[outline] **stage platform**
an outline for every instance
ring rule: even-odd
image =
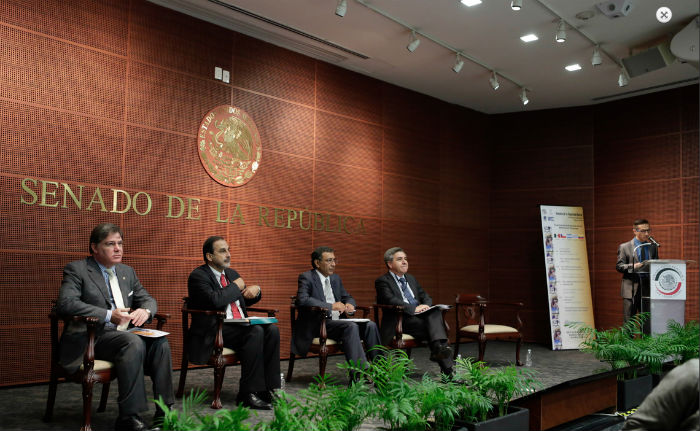
[[[599,406],[610,414],[614,409],[614,400],[608,410],[609,399],[601,393],[601,388],[611,383],[611,373],[598,373],[606,366],[589,355],[576,350],[554,351],[541,345],[524,343],[520,357],[524,359],[528,348],[533,350],[533,367],[543,386],[538,392],[515,403],[528,405],[539,418],[539,425],[531,429],[540,429],[589,431],[618,430],[621,426],[614,418],[603,415],[591,415],[584,404],[593,401],[592,407]],[[53,423],[46,423],[42,421],[48,390],[48,385],[37,385],[0,389],[0,429],[74,431],[80,428],[81,420],[81,386],[73,383],[63,383],[58,386]],[[99,401],[99,386],[93,397],[93,429],[99,431],[111,431],[118,412],[117,401],[117,385],[115,381],[111,386],[107,410],[102,413],[94,412]],[[294,378],[292,382],[287,382],[287,392],[294,393],[308,386],[318,371],[318,360],[313,358],[295,361]],[[514,344],[494,341],[487,345],[485,360],[493,367],[504,366],[515,361]],[[234,407],[240,372],[240,367],[228,367],[222,392],[223,407]],[[213,371],[209,369],[195,369],[188,372],[186,390],[202,388],[209,392],[213,391]],[[412,356],[418,368],[415,378],[420,378],[423,373],[437,374],[439,370],[436,364],[428,360],[429,354],[426,348],[414,349]],[[345,357],[335,356],[329,358],[327,372],[345,382],[344,373],[336,367]],[[476,343],[462,345],[460,352],[464,357],[477,355]],[[384,423],[367,421],[362,427],[363,431],[380,429]],[[272,412],[257,412],[259,418],[270,418]],[[288,362],[283,360],[281,367],[286,376]],[[176,387],[180,372],[174,372],[174,386]],[[143,418],[151,421],[151,411]],[[208,404],[202,410],[210,411]],[[180,407],[180,400],[176,401],[176,407]]]

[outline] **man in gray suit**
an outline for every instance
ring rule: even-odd
[[[624,321],[626,322],[633,316],[641,311],[641,297],[642,291],[641,286],[649,283],[649,275],[643,267],[648,259],[658,259],[658,248],[654,240],[650,242],[651,230],[649,222],[645,219],[636,219],[633,224],[634,239],[618,245],[616,270],[622,274],[621,294],[623,299],[623,305]]]
[[[377,303],[383,304],[403,306],[403,332],[421,340],[427,340],[431,351],[430,360],[438,363],[442,373],[449,376],[453,375],[453,366],[452,351],[450,347],[441,310],[437,307],[429,310],[432,305],[432,299],[423,289],[415,277],[408,273],[408,259],[404,250],[398,247],[392,247],[385,252],[384,261],[389,271],[375,280],[375,286],[377,297]],[[383,313],[381,325],[381,335],[383,343],[388,344],[395,335],[395,329],[398,317],[395,313]]]
[[[144,379],[144,372],[152,377],[154,398],[161,396],[167,405],[173,405],[172,367],[170,346],[166,337],[152,338],[141,337],[125,330],[129,325],[140,326],[150,321],[157,311],[157,304],[141,284],[132,268],[121,263],[123,252],[122,232],[117,225],[103,222],[92,230],[89,243],[90,257],[66,265],[56,307],[57,314],[65,316],[74,315],[97,317],[102,322],[96,331],[95,358],[112,362],[116,371],[119,391],[119,414],[115,426],[116,431],[143,431],[149,429],[138,414],[148,408]],[[82,356],[88,341],[85,323],[68,321],[62,335],[60,345],[60,363],[69,372],[75,372],[82,363]],[[163,412],[157,407],[156,418]]]
[[[297,306],[315,306],[329,309],[328,318],[326,325],[328,337],[342,342],[342,347],[347,360],[367,362],[367,355],[372,361],[380,352],[370,349],[376,345],[380,345],[379,330],[374,322],[349,322],[339,318],[342,313],[351,317],[355,312],[356,302],[345,289],[340,277],[334,273],[336,264],[334,249],[322,246],[314,250],[311,255],[312,269],[299,275],[297,297]],[[295,327],[295,332],[293,336],[293,350],[296,355],[305,356],[308,352],[313,338],[318,336],[320,325],[317,315],[307,310],[301,309]],[[368,351],[365,355],[361,342],[363,340]]]

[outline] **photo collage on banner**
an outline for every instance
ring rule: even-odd
[[[541,214],[549,314],[552,345],[552,350],[577,349],[582,340],[575,329],[564,325],[579,322],[594,327],[590,282],[583,215],[583,207],[548,206],[541,204]]]

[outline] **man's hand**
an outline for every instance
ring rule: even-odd
[[[348,303],[346,304],[345,305],[345,313],[349,315],[351,315],[355,313],[355,308],[353,304]]]
[[[332,304],[332,310],[334,311],[338,311],[342,313],[346,311],[346,304],[345,304],[341,302],[336,302]]]
[[[150,317],[150,313],[144,309],[143,308],[139,308],[130,314],[132,323],[136,326],[142,326]]]
[[[426,310],[430,308],[431,307],[425,304],[421,304],[415,307],[415,313],[419,313]]]
[[[637,270],[641,268],[644,264],[643,262],[638,262],[634,264],[634,270]]]
[[[112,311],[110,322],[118,326],[126,324],[132,320],[132,315],[129,314],[130,308],[117,308]]]
[[[259,285],[253,285],[251,286],[246,286],[241,292],[245,299],[252,299],[256,298],[261,291],[261,289]]]

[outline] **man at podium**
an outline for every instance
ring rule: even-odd
[[[624,322],[626,322],[641,310],[642,284],[649,285],[649,275],[648,270],[645,266],[645,262],[650,259],[658,259],[658,249],[656,241],[651,236],[651,228],[647,219],[636,219],[633,224],[634,239],[618,245],[616,270],[622,274],[621,294],[623,299]]]

